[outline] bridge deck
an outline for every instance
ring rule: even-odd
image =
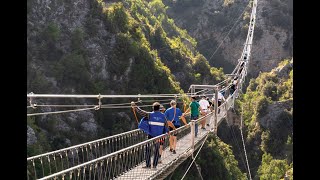
[[[115,179],[127,180],[128,179],[133,180],[150,179],[150,177],[153,177],[157,175],[160,171],[164,171],[168,168],[170,168],[171,162],[175,161],[180,158],[190,149],[191,145],[191,132],[179,140],[177,142],[176,150],[176,154],[171,153],[168,146],[163,152],[162,157],[166,157],[162,159],[162,163],[158,163],[158,164],[157,168],[146,169],[141,167],[145,166],[145,161],[144,161],[134,168],[120,176]],[[195,137],[195,144],[196,144],[202,140],[203,140],[206,134],[209,133],[209,127],[206,126],[206,130],[202,129],[200,129],[200,124],[198,127],[198,134],[196,139]],[[151,163],[153,159],[153,155],[151,158]]]

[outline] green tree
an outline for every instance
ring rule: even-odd
[[[197,164],[201,167],[201,172],[203,179],[213,179],[222,180],[229,179],[227,180],[237,179],[241,179],[246,180],[246,174],[242,173],[238,167],[238,163],[234,156],[230,146],[226,144],[217,138],[213,136],[209,136],[201,150],[199,156],[196,160]],[[187,161],[178,167],[173,174],[172,179],[180,179],[185,171],[185,169],[191,164]],[[186,179],[198,179],[200,178],[196,169],[193,165],[188,173]]]
[[[258,172],[258,173],[261,180],[279,179],[283,178],[285,174],[289,167],[287,164],[286,160],[282,160],[274,159],[273,158],[270,154],[263,154],[261,167],[260,165]]]
[[[129,18],[125,8],[124,7],[122,3],[115,3],[117,4],[113,4],[108,10],[108,12],[107,16],[111,25],[113,31],[116,32],[121,31],[119,32],[124,32],[128,31],[130,26],[129,22]]]
[[[169,7],[167,7],[163,4],[162,0],[152,0],[149,4],[151,11],[157,16],[161,14],[165,14],[166,13],[166,9]]]

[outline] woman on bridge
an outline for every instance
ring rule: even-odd
[[[176,107],[176,101],[172,100],[170,103],[171,107],[169,108],[165,111],[165,115],[169,122],[170,121],[171,121],[174,127],[169,126],[169,130],[171,131],[175,129],[180,127],[181,126],[180,121],[180,119],[179,119],[182,115],[182,113],[180,109]],[[173,152],[173,154],[176,154],[177,133],[172,134],[174,135],[170,135],[170,140],[169,138],[170,146],[170,152]],[[185,121],[184,124],[187,124]]]

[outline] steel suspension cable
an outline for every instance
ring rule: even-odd
[[[55,114],[63,113],[72,112],[83,111],[96,109],[98,108],[94,107],[92,108],[86,108],[80,109],[68,110],[62,111],[48,112],[39,113],[27,114],[27,116],[33,116],[40,115]]]
[[[27,94],[27,97],[42,98],[99,98],[97,97],[104,98],[156,98],[171,97],[180,96],[180,94],[155,94],[137,95],[83,95],[65,94]]]
[[[82,105],[65,105],[51,104],[53,105],[47,104],[39,104],[41,105],[37,104],[34,104],[33,108],[34,106],[34,108],[41,107],[93,107],[98,105],[84,105],[86,104]]]
[[[243,115],[243,106],[242,106],[241,121],[241,126],[240,131],[243,144],[244,152],[245,152],[245,156],[247,164],[247,166],[249,174],[249,179],[252,180],[250,169],[247,156],[246,151],[245,145],[243,137],[242,129],[243,121],[242,117]]]
[[[229,123],[227,117],[226,118],[227,123],[230,128],[230,130],[232,138],[233,143],[236,145],[240,153],[240,157],[244,166],[248,172],[248,170],[247,167],[242,154],[241,154],[242,152],[239,144],[237,138],[236,140],[236,136],[234,130],[230,124]]]
[[[181,179],[182,180],[183,180],[186,175],[188,172],[193,163],[198,155],[203,146],[206,141],[207,138],[209,134],[207,134],[204,140],[204,141],[200,147],[196,155],[193,159],[191,163],[185,173]]]

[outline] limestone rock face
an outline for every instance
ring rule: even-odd
[[[238,62],[243,48],[243,44],[247,35],[247,26],[252,8],[247,8],[243,16],[236,24],[228,36],[226,35],[235,23],[250,1],[231,1],[227,6],[224,0],[192,0],[193,4],[189,6],[188,5],[182,6],[178,3],[166,3],[169,7],[168,12],[169,16],[175,20],[176,24],[185,29],[197,40],[199,50],[208,60],[212,66],[224,67],[225,74],[230,72]],[[293,19],[292,12],[292,0],[276,1],[278,0],[258,0],[256,19],[251,56],[251,62],[249,65],[249,73],[254,77],[258,76],[259,72],[267,72],[277,66],[282,59],[292,57],[293,53],[293,28],[292,23]],[[212,55],[219,45],[222,45],[213,57]]]
[[[278,119],[278,118],[284,111],[288,111],[290,112],[293,106],[293,102],[292,100],[289,100],[285,101],[280,101],[274,102],[267,107],[267,111],[268,113],[263,117],[259,119],[259,122],[262,127],[267,128],[271,128],[277,123],[275,123]]]
[[[37,142],[37,137],[35,136],[35,132],[34,131],[31,127],[27,125],[27,145],[31,145]]]

